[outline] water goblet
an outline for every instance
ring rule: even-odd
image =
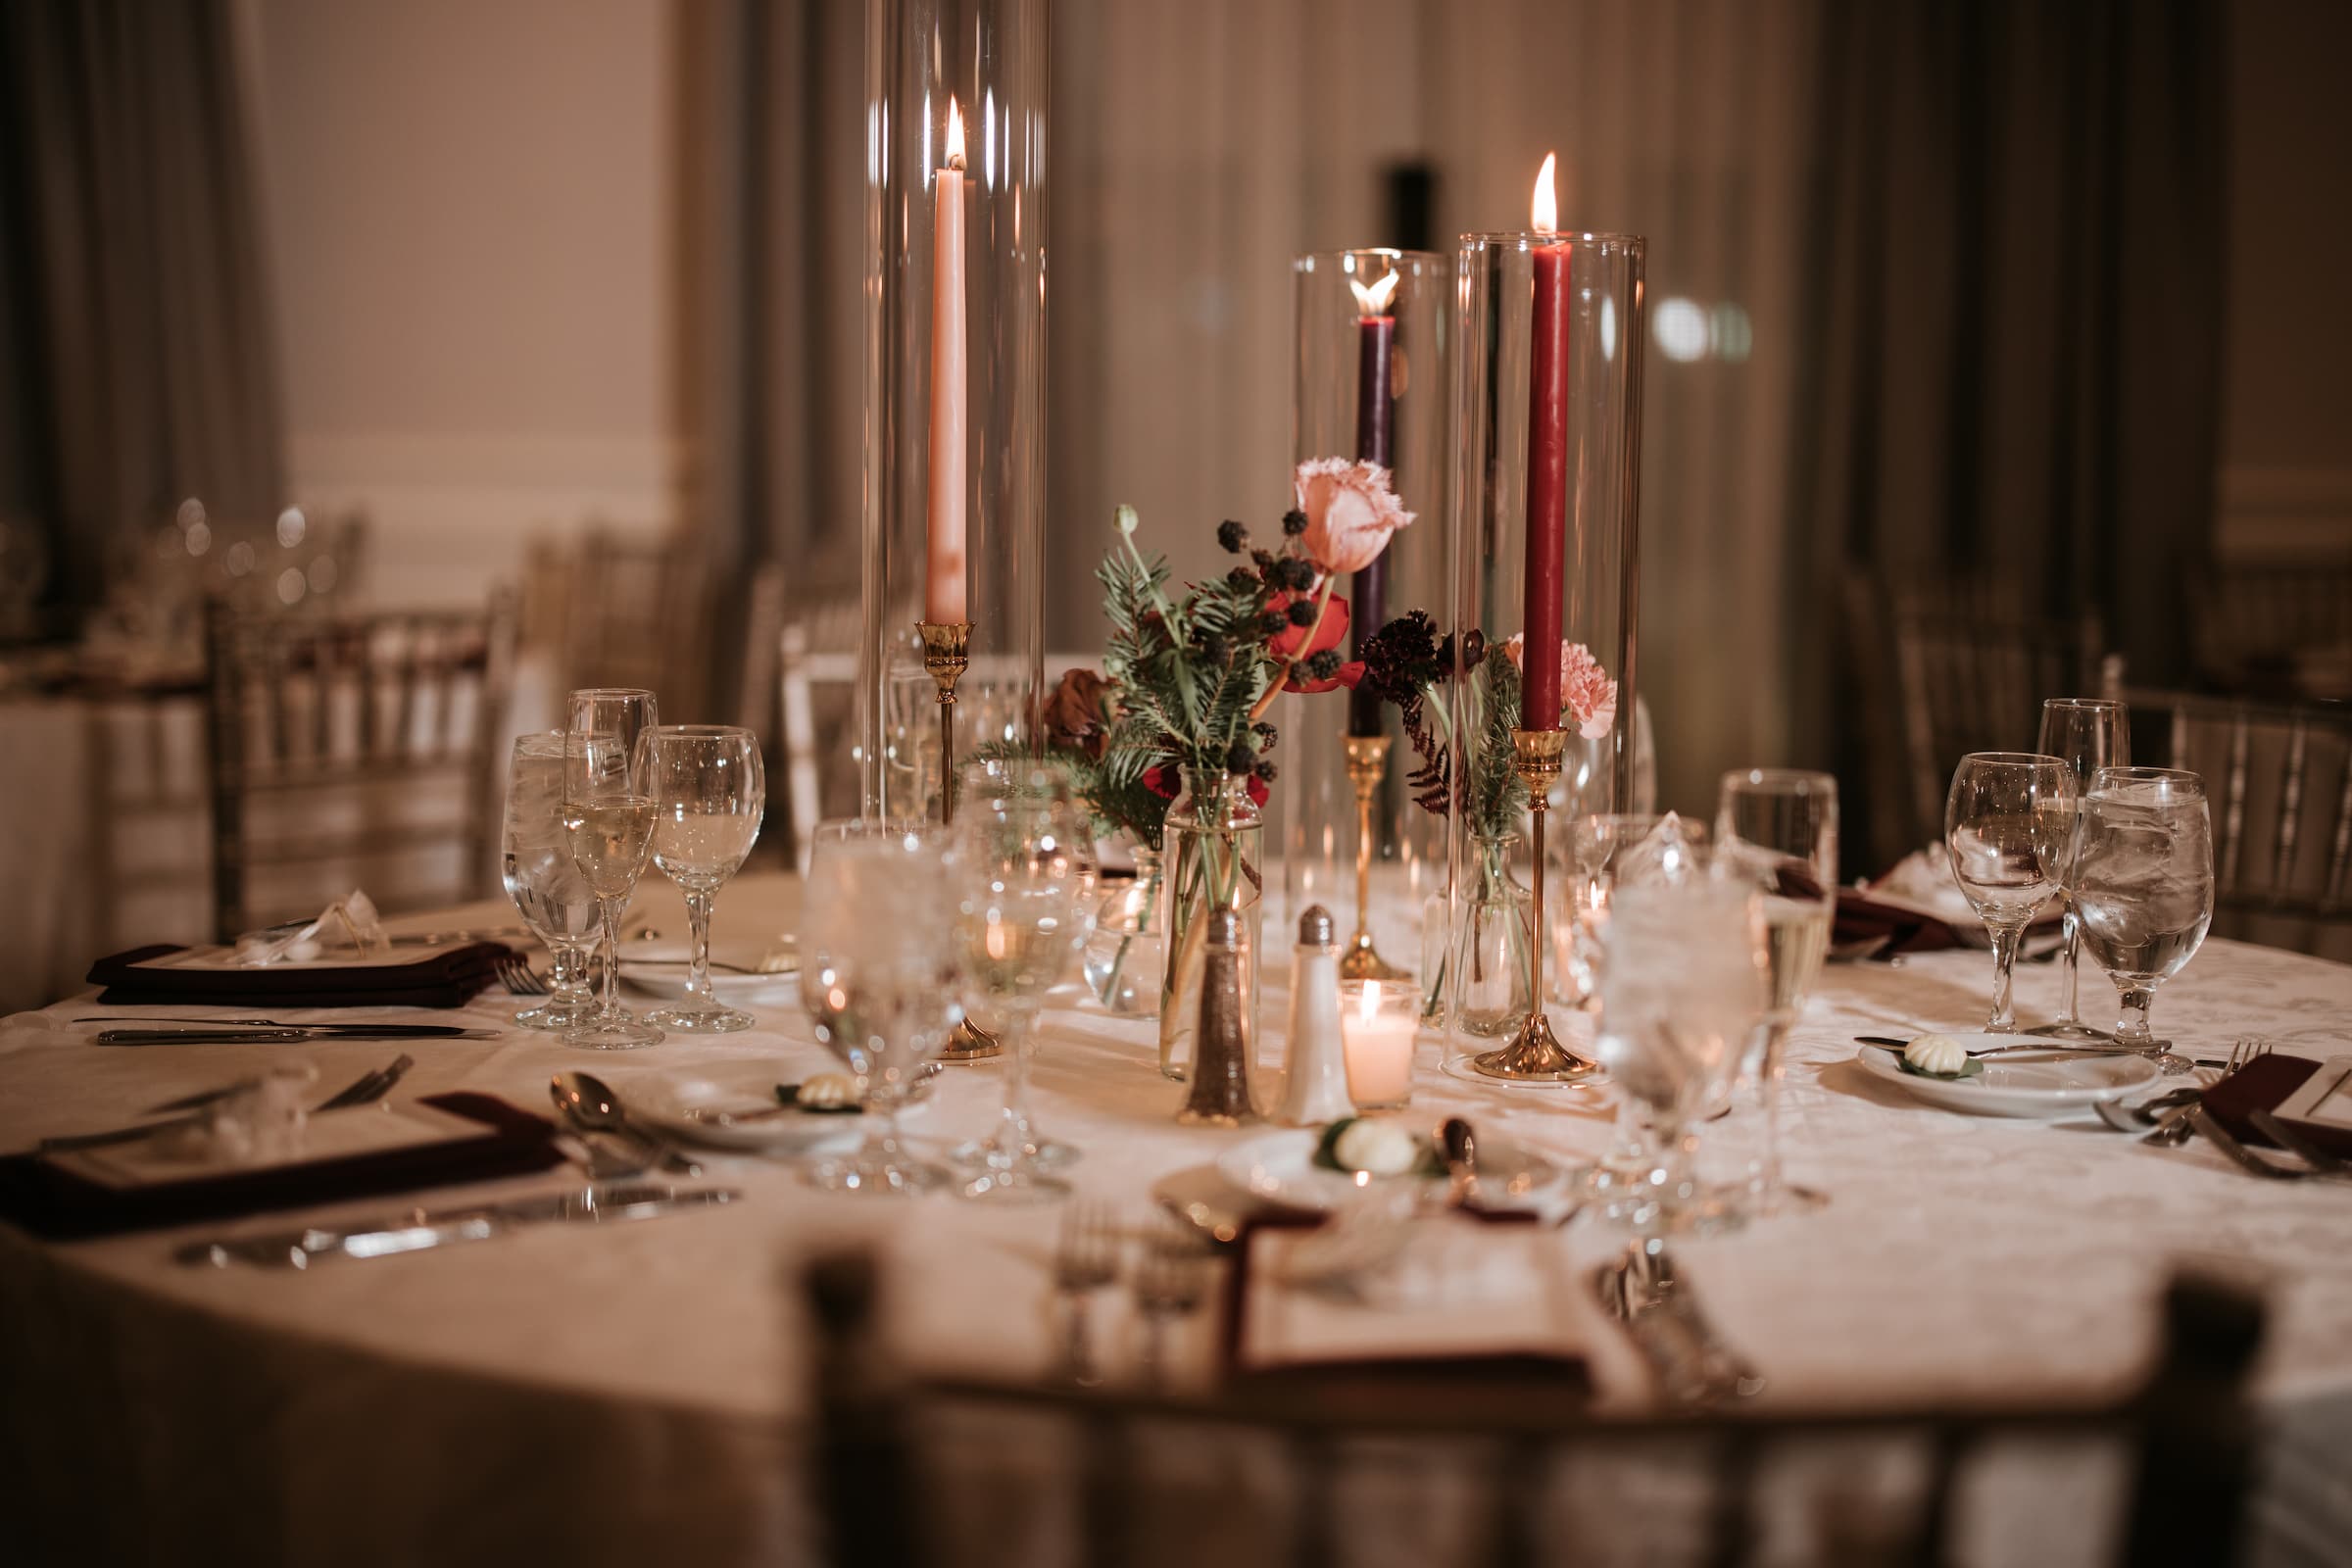
[[[710,927],[716,892],[741,865],[758,836],[765,804],[763,761],[758,737],[748,729],[729,726],[660,726],[649,732],[656,811],[651,858],[680,888],[687,908],[691,957],[683,1001],[648,1013],[648,1021],[664,1029],[692,1033],[722,1033],[752,1028],[757,1020],[749,1013],[719,1004],[710,979]]]
[[[1069,1189],[1045,1168],[1073,1159],[1076,1152],[1041,1137],[1028,1102],[1028,1075],[1045,997],[1074,966],[1092,930],[1093,872],[1089,824],[1062,775],[1028,763],[981,760],[958,771],[956,827],[963,878],[957,930],[966,973],[976,999],[985,998],[1001,1019],[1005,1049],[1005,1089],[999,1126],[987,1138],[956,1152],[956,1157],[979,1168],[962,1191],[967,1198],[1001,1202],[1061,1198]]]
[[[825,1191],[903,1197],[931,1191],[948,1180],[945,1169],[910,1156],[901,1146],[898,1113],[921,1069],[936,1055],[962,1015],[956,939],[959,906],[954,891],[956,865],[948,831],[927,820],[867,819],[820,823],[812,835],[804,912],[805,962],[800,993],[820,1040],[861,1078],[869,1119],[864,1142],[856,1152],[811,1166],[807,1180]]]
[[[650,693],[573,693],[571,726],[565,731],[564,821],[578,870],[598,900],[604,927],[602,991],[595,1011],[564,1031],[565,1043],[585,1049],[634,1050],[661,1042],[662,1032],[628,1012],[617,1000],[617,928],[650,854],[655,817],[650,737],[653,703]]]
[[[2073,883],[2081,915],[2083,945],[2121,993],[2122,1016],[2113,1038],[2119,1048],[2151,1056],[2171,1074],[2188,1071],[2191,1062],[2167,1051],[2150,1031],[2149,1012],[2155,989],[2180,969],[2200,947],[2210,924],[2216,896],[2209,808],[2202,780],[2192,772],[2154,768],[2109,767],[2095,772],[2082,808]]]
[[[2099,769],[2129,765],[2129,713],[2124,703],[2107,699],[2050,698],[2042,704],[2037,752],[2064,760],[2075,769],[2079,802]],[[2055,1022],[2026,1032],[2075,1042],[2101,1043],[2112,1041],[2112,1034],[2081,1022],[2078,1004],[2079,956],[2081,943],[2080,917],[2070,886],[2060,894],[2064,902],[2060,1015]]]
[[[505,888],[529,929],[551,953],[550,999],[544,1004],[516,1013],[514,1023],[533,1029],[561,1030],[585,1017],[595,1004],[588,986],[588,954],[598,937],[600,914],[596,897],[578,871],[563,820],[564,743],[562,730],[519,736],[513,749],[502,828],[502,871]]]
[[[2065,882],[2072,849],[2078,793],[2073,767],[2058,758],[2035,754],[1979,753],[1965,757],[1956,770],[1947,800],[1945,837],[1956,881],[1992,938],[1996,982],[1985,1032],[2017,1033],[2012,999],[2013,970],[2021,933]]]
[[[1770,993],[1749,1063],[1759,1085],[1766,1119],[1764,1151],[1749,1192],[1758,1211],[1769,1215],[1783,1206],[1816,1207],[1818,1195],[1783,1184],[1780,1154],[1780,1103],[1786,1043],[1824,963],[1834,920],[1838,882],[1838,797],[1835,779],[1824,773],[1780,769],[1746,769],[1726,774],[1721,783],[1711,870],[1718,879],[1752,889],[1758,895],[1766,941]]]

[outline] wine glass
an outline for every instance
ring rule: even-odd
[[[1647,1235],[1690,1230],[1715,1217],[1691,1167],[1698,1114],[1721,1096],[1738,1070],[1742,1044],[1770,1000],[1758,896],[1748,886],[1710,877],[1618,888],[1601,938],[1599,984],[1601,1014],[1596,1049],[1634,1122],[1633,1171],[1604,1200],[1604,1213]]]
[[[1834,920],[1838,883],[1838,797],[1835,779],[1825,773],[1780,769],[1749,769],[1727,773],[1720,784],[1712,872],[1720,879],[1755,890],[1760,899],[1770,979],[1770,995],[1751,1060],[1766,1113],[1764,1152],[1750,1188],[1758,1211],[1769,1215],[1783,1205],[1818,1206],[1819,1195],[1783,1184],[1780,1157],[1780,1102],[1787,1038],[1821,971]]]
[[[2130,765],[2128,710],[2122,702],[2101,699],[2052,698],[2043,702],[2037,752],[2067,760],[2076,774],[2079,801],[2099,769]],[[2054,1022],[2026,1032],[2080,1042],[2108,1042],[2111,1034],[2081,1022],[2078,1005],[2079,916],[2071,890],[2061,890],[2064,903],[2060,1017]]]
[[[898,1112],[920,1070],[939,1051],[962,1016],[956,942],[959,906],[955,894],[956,864],[948,831],[929,821],[868,819],[820,823],[813,833],[803,918],[808,956],[801,984],[803,1002],[822,1042],[861,1078],[870,1121],[860,1150],[810,1168],[808,1180],[828,1191],[908,1196],[932,1190],[948,1179],[942,1167],[909,1157],[899,1144]]]
[[[617,928],[650,854],[656,809],[650,739],[653,701],[650,693],[573,693],[571,726],[565,733],[564,819],[576,864],[599,903],[604,927],[602,990],[594,1012],[564,1031],[565,1043],[589,1049],[627,1050],[658,1044],[663,1033],[625,1010],[618,1001]]]
[[[765,803],[763,761],[759,738],[749,729],[727,726],[660,726],[649,732],[656,813],[651,858],[680,888],[687,908],[691,958],[683,1002],[649,1012],[648,1021],[664,1029],[692,1033],[722,1033],[752,1028],[757,1020],[749,1013],[720,1004],[710,980],[710,925],[717,890],[739,868],[758,836]]]
[[[2180,970],[2200,947],[2214,911],[2215,880],[2209,809],[2202,779],[2195,773],[2168,769],[2114,767],[2097,770],[2082,804],[2073,884],[2085,947],[2121,992],[2122,1014],[2114,1039],[2119,1047],[2155,1057],[2169,1073],[2186,1072],[2192,1063],[2168,1052],[2151,1033],[2148,1017],[2155,988]]]
[[[2073,766],[2058,758],[2036,754],[1978,753],[1965,757],[1956,770],[1947,800],[1946,843],[1957,883],[1992,937],[1996,985],[1985,1032],[2017,1033],[2012,1001],[2013,969],[2021,933],[2064,882],[2071,854],[2078,793]]]
[[[1087,816],[1058,772],[1025,763],[983,759],[959,770],[955,821],[963,880],[957,932],[968,982],[1003,1019],[1007,1072],[1001,1123],[989,1137],[956,1152],[956,1157],[979,1168],[962,1192],[969,1198],[1000,1201],[1034,1200],[1064,1196],[1069,1188],[1044,1169],[1075,1158],[1075,1152],[1039,1135],[1028,1104],[1028,1072],[1046,994],[1071,970],[1092,930],[1092,855]]]
[[[564,736],[561,730],[518,736],[512,754],[502,834],[503,884],[529,929],[549,948],[553,961],[548,1002],[516,1014],[514,1022],[531,1029],[562,1029],[585,1017],[595,1005],[588,985],[588,951],[597,939],[599,912],[596,898],[577,868],[564,822]]]

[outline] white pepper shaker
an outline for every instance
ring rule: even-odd
[[[1313,906],[1301,914],[1291,978],[1291,1008],[1288,1035],[1287,1078],[1281,1102],[1273,1119],[1286,1126],[1318,1125],[1352,1114],[1353,1106],[1348,1092],[1340,1015],[1338,948],[1333,917],[1322,906]]]

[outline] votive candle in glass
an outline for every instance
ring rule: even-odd
[[[1390,1110],[1406,1106],[1410,1099],[1420,995],[1410,982],[1362,981],[1342,983],[1341,1017],[1347,1085],[1350,1101],[1358,1111]]]

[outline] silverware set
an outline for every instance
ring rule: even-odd
[[[1063,1317],[1062,1376],[1079,1387],[1093,1388],[1104,1381],[1095,1345],[1090,1307],[1097,1292],[1126,1280],[1145,1330],[1139,1367],[1148,1386],[1157,1388],[1166,1383],[1168,1335],[1174,1325],[1200,1309],[1207,1298],[1214,1271],[1213,1255],[1199,1240],[1169,1219],[1154,1215],[1142,1226],[1140,1254],[1131,1268],[1125,1264],[1125,1235],[1116,1211],[1108,1203],[1080,1198],[1063,1205],[1052,1262],[1052,1277]]]
[[[147,1113],[179,1112],[158,1119],[98,1132],[44,1139],[36,1146],[36,1153],[65,1152],[139,1142],[160,1133],[202,1123],[209,1108],[238,1094],[257,1088],[262,1079],[250,1077],[166,1102]],[[404,1054],[363,1076],[314,1108],[314,1114],[370,1104],[381,1101],[414,1065],[414,1057]]]

